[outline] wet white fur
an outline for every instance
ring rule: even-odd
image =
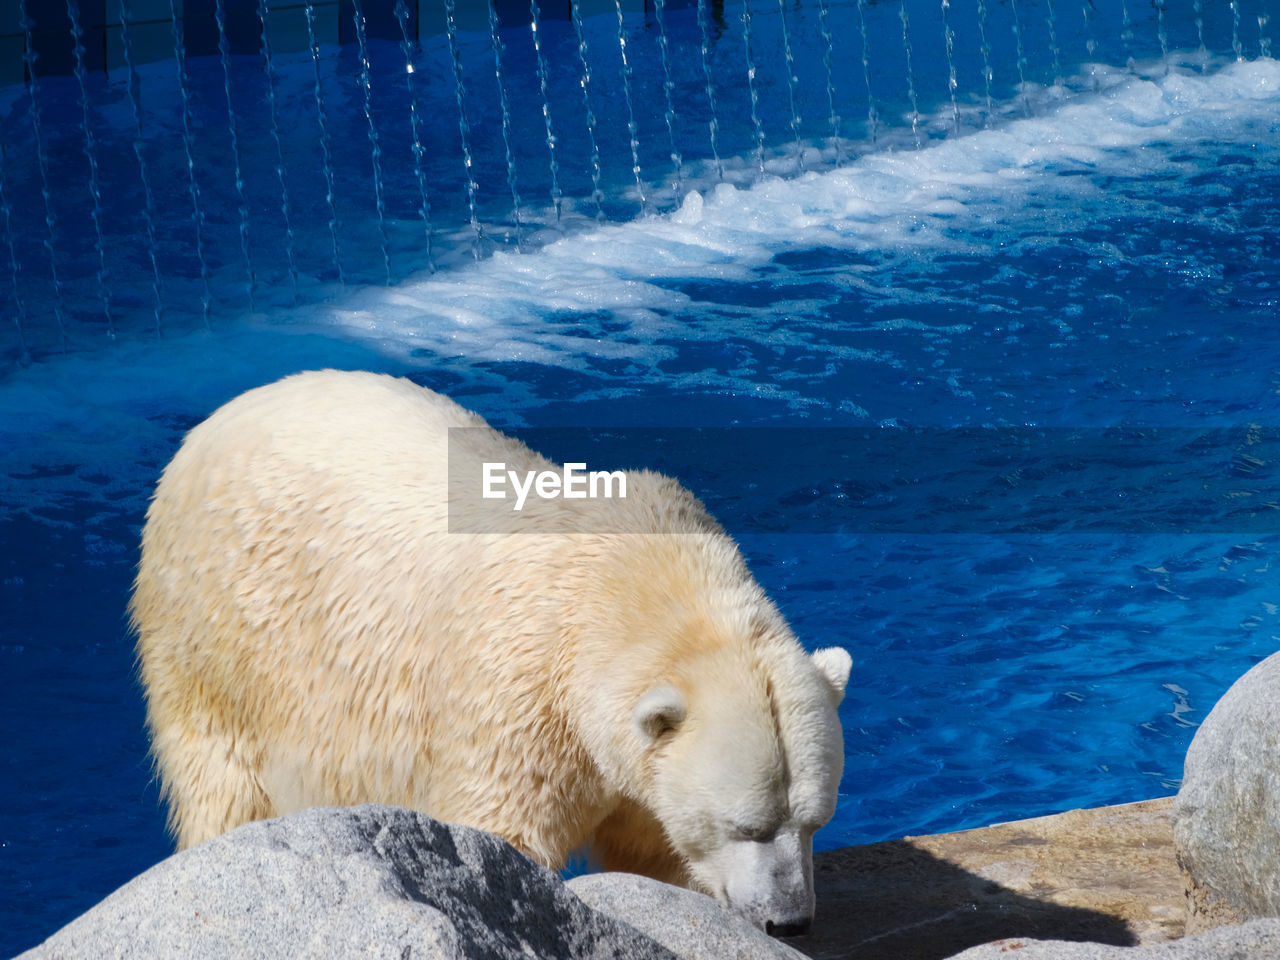
[[[733,904],[759,923],[802,921],[812,913],[811,836],[832,815],[844,752],[836,712],[851,665],[843,649],[807,655],[746,569],[733,542],[677,482],[645,471],[628,474],[628,500],[608,502],[609,522],[632,533],[601,533],[585,512],[583,533],[464,534],[447,532],[447,430],[464,425],[475,455],[520,469],[553,469],[552,465],[440,394],[383,375],[326,371],[303,374],[245,393],[192,430],[164,473],[147,517],[132,609],[154,755],[178,845],[188,847],[247,821],[321,804],[392,803],[497,833],[543,864],[560,866],[569,850],[591,844],[603,865],[693,886]]]

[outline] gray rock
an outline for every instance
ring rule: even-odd
[[[1193,933],[1227,922],[1280,916],[1280,734],[1280,654],[1275,654],[1255,666],[1231,687],[1206,718],[1193,739],[1185,761],[1184,778],[1173,807],[1173,832],[1176,852],[1188,894],[1188,933]]]
[[[131,881],[27,954],[21,960],[182,957],[187,960],[222,958],[351,957],[414,960],[465,958],[636,958],[677,960],[666,948],[615,919],[593,911],[569,891],[555,874],[534,864],[503,841],[482,831],[440,823],[412,811],[374,805],[351,808],[321,808],[247,825],[197,847],[178,853]]]
[[[1009,960],[1010,954],[1020,960],[1273,960],[1280,955],[1280,919],[1263,919],[1236,926],[1221,927],[1198,935],[1176,940],[1134,947],[1074,942],[1037,940],[1018,938],[1003,940],[971,948],[953,956],[950,960]]]
[[[804,960],[804,955],[764,933],[745,919],[707,896],[644,877],[621,873],[606,873],[578,877],[569,881],[568,886],[593,909],[616,918],[656,940],[684,960]]]

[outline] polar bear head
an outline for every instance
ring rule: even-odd
[[[843,736],[837,713],[849,676],[852,658],[840,647],[806,654],[781,614],[749,572],[734,542],[708,518],[700,504],[674,482],[658,477],[659,490],[637,504],[636,528],[655,525],[640,507],[659,503],[689,531],[673,535],[624,535],[587,544],[592,553],[578,580],[577,603],[565,613],[567,634],[573,638],[568,704],[574,728],[606,787],[628,810],[623,849],[601,857],[605,867],[644,874],[704,891],[742,913],[762,929],[782,936],[806,931],[814,913],[812,838],[833,814],[843,767]]]
[[[657,684],[640,698],[633,709],[633,734],[648,747],[650,779],[645,803],[661,823],[673,848],[686,864],[690,885],[718,898],[773,935],[789,936],[807,932],[814,913],[812,839],[834,812],[843,763],[843,739],[836,708],[842,700],[852,664],[848,652],[837,647],[805,655],[788,633],[785,641],[754,649],[731,644],[720,646],[686,663],[677,682]]]

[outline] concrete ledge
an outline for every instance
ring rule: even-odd
[[[937,960],[989,941],[1018,937],[1130,945],[1162,942],[1183,935],[1186,911],[1183,887],[1174,853],[1170,814],[1172,798],[1060,814],[966,831],[846,848],[817,855],[815,867],[818,907],[814,934],[788,942],[809,956],[823,960],[856,957],[860,960]]]

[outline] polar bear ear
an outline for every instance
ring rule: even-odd
[[[639,700],[633,711],[633,725],[641,739],[651,743],[664,733],[677,728],[686,716],[686,703],[683,694],[670,684],[663,684],[652,689]]]
[[[844,649],[837,647],[819,649],[813,653],[812,660],[829,687],[833,702],[836,706],[843,700],[852,665],[851,655]]]

